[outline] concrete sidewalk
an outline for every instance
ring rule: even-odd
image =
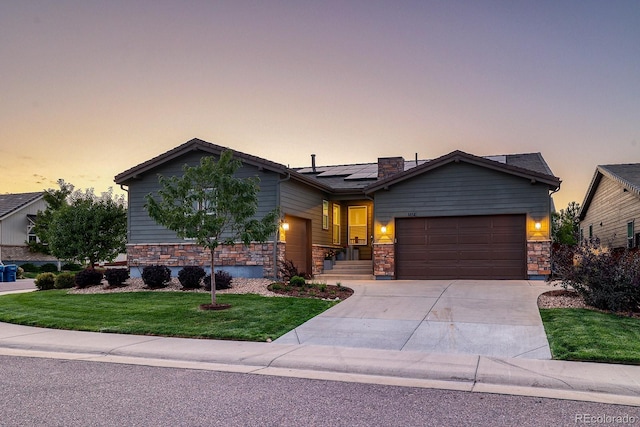
[[[616,365],[546,360],[501,358],[462,354],[444,354],[407,351],[346,347],[188,339],[55,330],[0,323],[0,354],[27,357],[40,357],[221,371],[393,385],[534,396],[640,406],[640,366]]]

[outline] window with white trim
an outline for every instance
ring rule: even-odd
[[[348,238],[349,245],[367,245],[367,206],[350,206],[348,209]]]
[[[340,220],[340,205],[333,203],[333,218],[332,243],[336,245],[340,245],[340,235],[341,231]]]

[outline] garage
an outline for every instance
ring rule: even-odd
[[[396,218],[396,274],[398,279],[526,279],[526,215],[489,215],[484,216],[431,217],[425,218]]]

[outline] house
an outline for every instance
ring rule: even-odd
[[[44,199],[44,192],[32,192],[28,193],[8,194],[0,194],[0,261],[13,264],[30,263],[39,264],[58,261],[53,257],[29,251],[27,242],[36,241],[36,236],[34,232],[35,220],[37,213],[46,209],[47,205]]]
[[[406,160],[401,157],[379,158],[378,162],[333,166],[318,166],[312,154],[310,167],[292,168],[244,153],[233,153],[243,164],[238,176],[256,176],[260,177],[259,216],[279,206],[282,217],[280,230],[271,241],[244,248],[241,244],[216,250],[217,265],[237,276],[252,277],[274,277],[274,266],[285,260],[292,260],[299,270],[315,275],[322,272],[324,256],[331,250],[343,250],[350,258],[367,261],[372,277],[379,279],[430,279],[453,278],[502,279],[545,278],[550,272],[550,226],[551,194],[559,189],[560,183],[539,153],[480,157],[457,151],[432,160]],[[128,190],[128,259],[134,276],[143,265],[163,264],[176,269],[186,265],[207,265],[208,255],[192,242],[177,238],[174,233],[158,225],[148,216],[144,206],[144,196],[158,190],[158,175],[170,176],[182,173],[183,164],[197,165],[202,156],[217,156],[226,148],[197,139],[194,139],[117,175],[114,181]]]
[[[640,243],[640,163],[634,164],[618,164],[597,166],[579,213],[580,227],[580,240],[589,239],[597,239],[602,245],[613,249],[637,247]]]

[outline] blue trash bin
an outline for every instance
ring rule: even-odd
[[[16,281],[17,273],[17,265],[5,265],[4,268],[4,282],[14,282]]]
[[[0,282],[3,282],[4,280],[4,270],[5,266],[4,265],[0,265]]]

